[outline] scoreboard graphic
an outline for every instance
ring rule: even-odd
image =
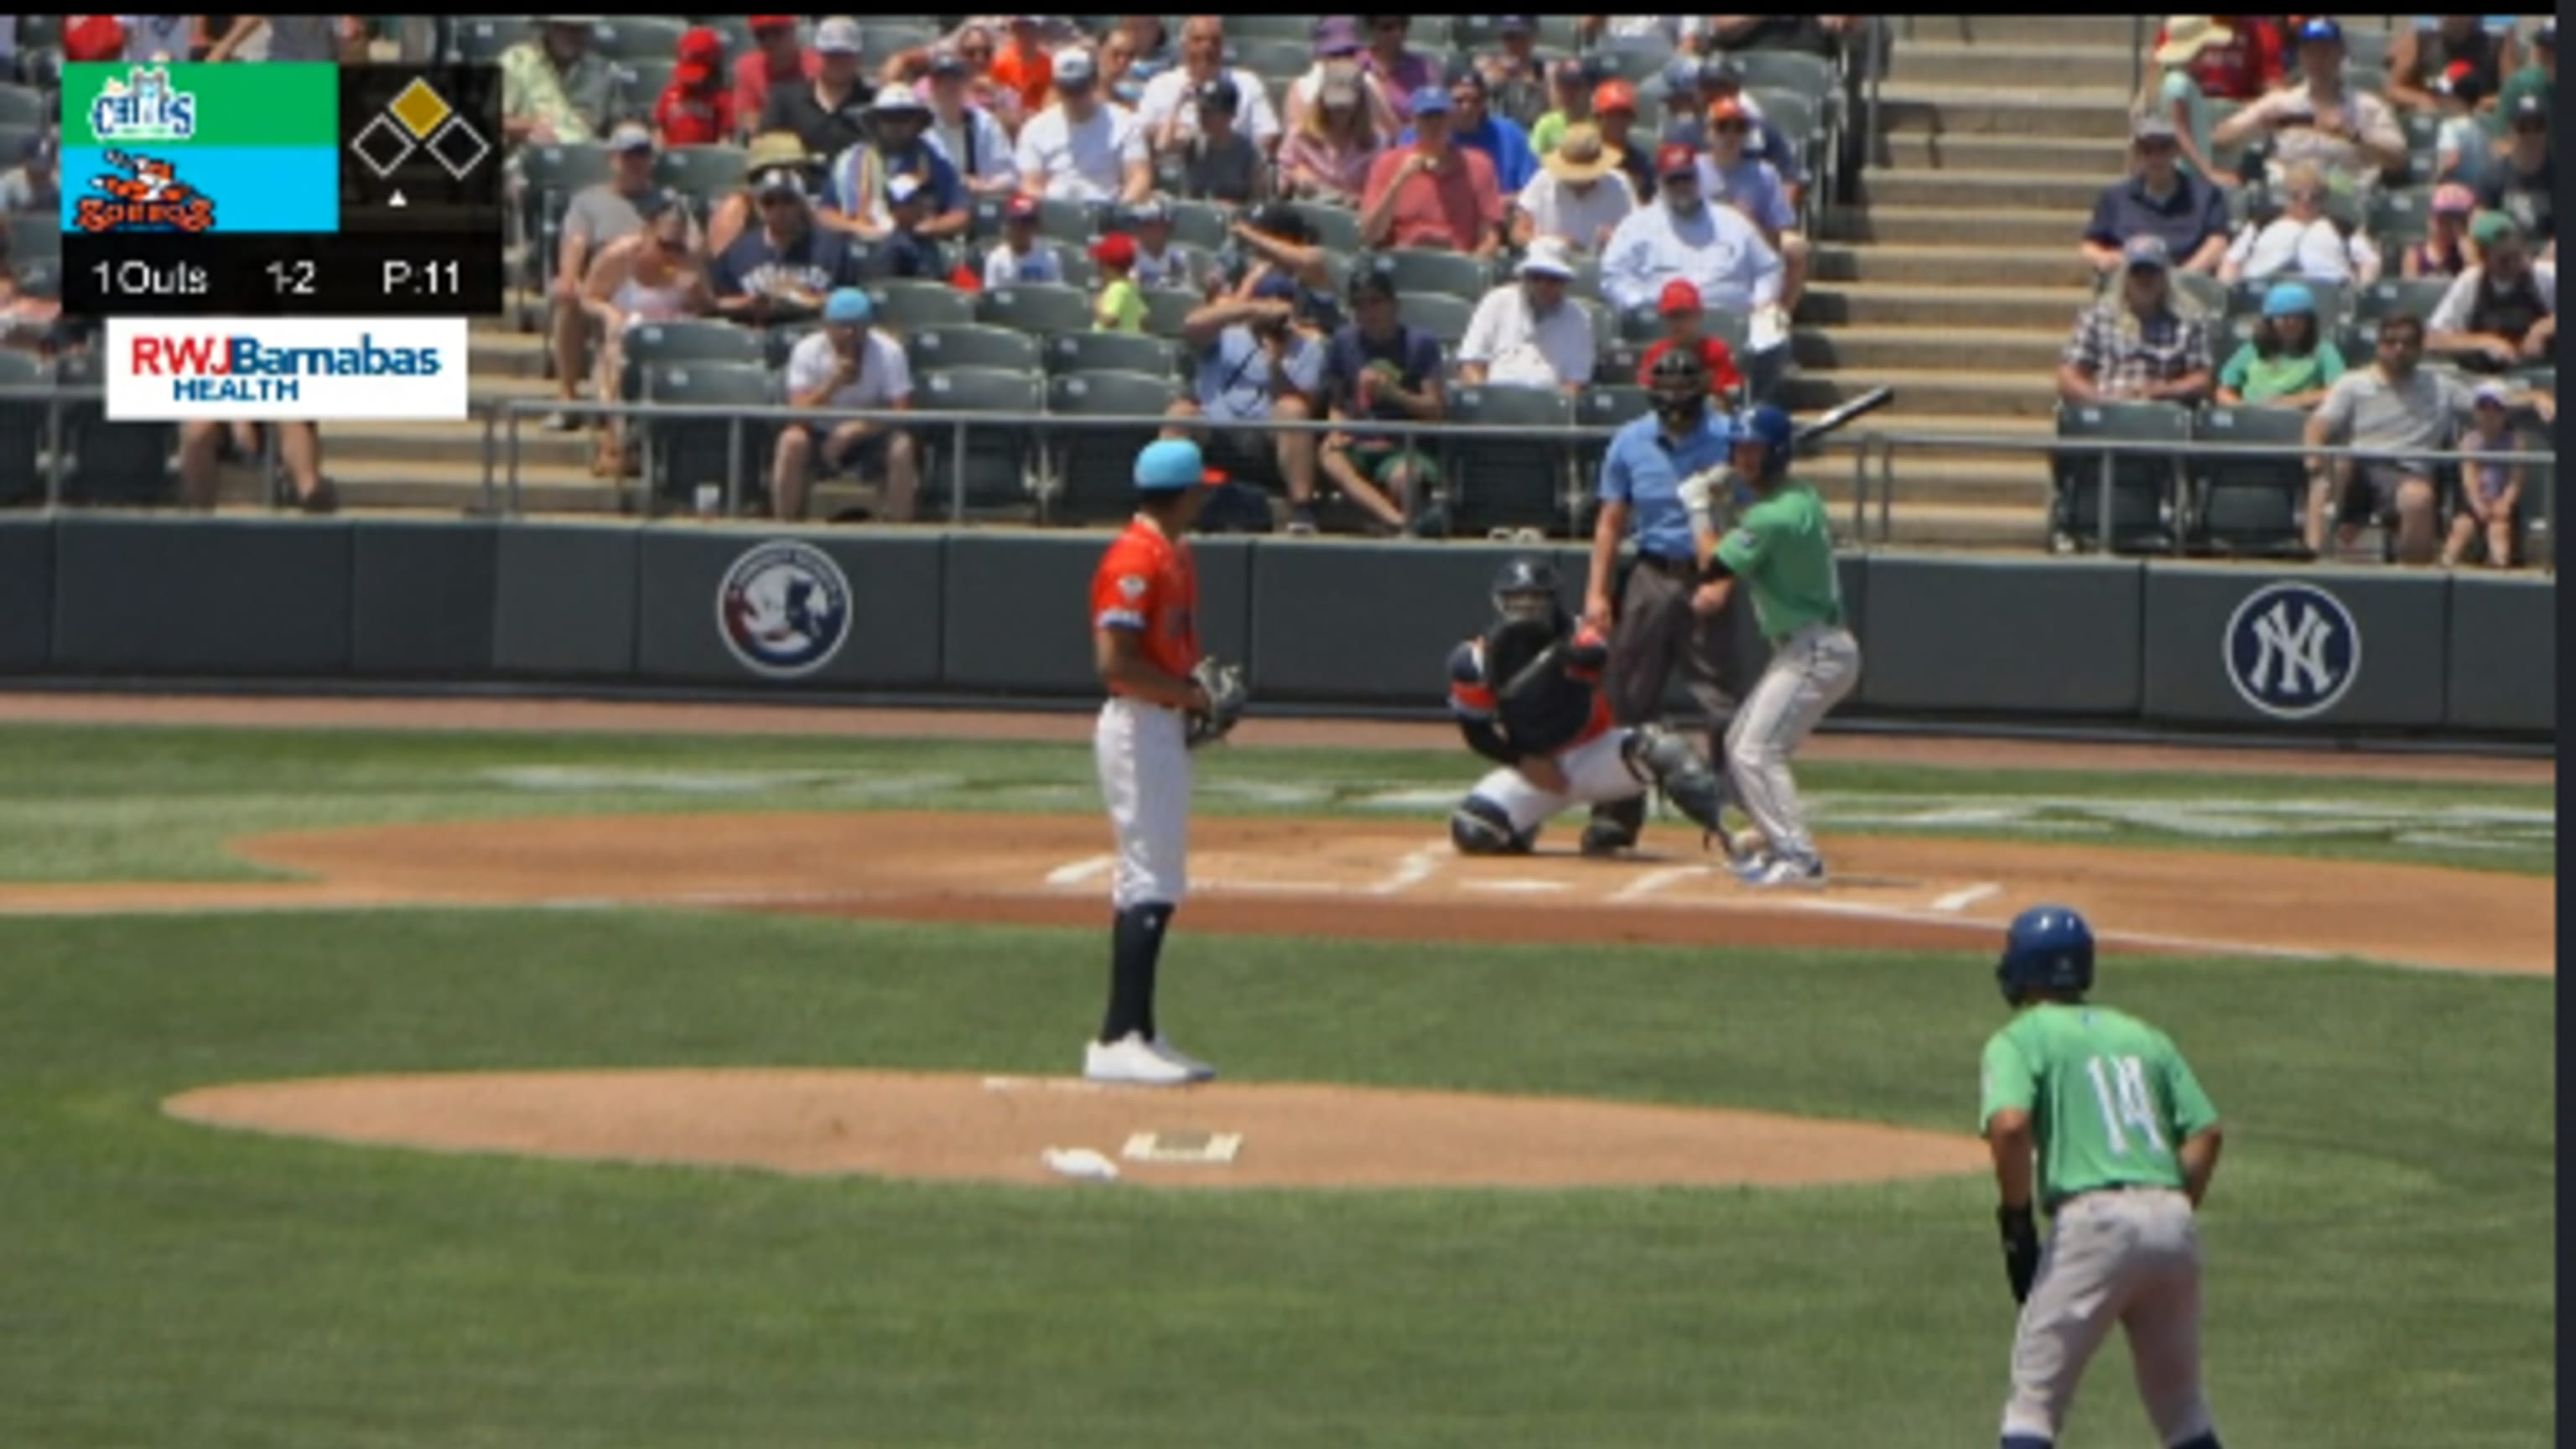
[[[501,311],[504,200],[498,70],[484,66],[132,63],[68,64],[62,82],[62,213],[64,306],[95,315],[233,317],[450,317]]]

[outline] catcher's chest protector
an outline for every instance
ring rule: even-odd
[[[1513,747],[1528,754],[1550,754],[1575,742],[1591,721],[1596,683],[1570,676],[1568,651],[1534,672],[1515,692],[1514,683],[1546,650],[1569,637],[1562,619],[1555,623],[1498,621],[1480,640],[1485,679],[1495,695],[1497,717]]]

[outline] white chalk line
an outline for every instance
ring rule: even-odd
[[[1944,894],[1931,902],[1931,909],[1941,912],[1957,913],[1969,906],[1999,893],[2002,888],[2000,884],[1988,882]]]
[[[1070,886],[1084,882],[1106,873],[1115,866],[1116,856],[1103,854],[1085,858],[1055,868],[1046,874],[1045,883],[1052,887]]]
[[[1452,847],[1446,841],[1416,848],[1403,856],[1388,877],[1367,888],[1370,894],[1381,896],[1398,894],[1424,882],[1436,875],[1450,855]]]
[[[1612,893],[1610,899],[1614,901],[1631,901],[1651,897],[1671,885],[1687,879],[1702,878],[1715,874],[1715,868],[1706,864],[1660,868],[1648,872]]]
[[[1540,879],[1498,879],[1494,880],[1468,880],[1461,883],[1463,890],[1505,894],[1518,893],[1547,893],[1562,892],[1572,889],[1568,882]]]

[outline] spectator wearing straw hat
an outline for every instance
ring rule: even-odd
[[[832,289],[856,284],[858,269],[842,235],[817,225],[810,163],[792,134],[774,133],[756,139],[749,158],[750,189],[757,209],[757,223],[745,227],[714,261],[711,282],[720,316],[761,326],[808,321],[819,315]]]
[[[830,165],[827,190],[832,209],[824,214],[826,224],[873,241],[886,235],[893,225],[886,199],[887,184],[899,176],[915,181],[928,208],[918,233],[931,240],[963,236],[970,222],[967,191],[955,166],[925,139],[932,112],[908,86],[893,82],[880,88],[866,113],[866,140],[840,154]]]
[[[1597,255],[1638,203],[1633,190],[1594,124],[1587,121],[1566,127],[1556,147],[1540,162],[1540,171],[1516,196],[1512,234],[1515,245],[1525,247],[1542,238],[1555,240],[1574,256]]]
[[[2287,73],[2285,38],[2279,21],[2269,16],[2169,16],[2153,39],[2154,59],[2159,65],[2186,67],[2198,92],[2210,98],[2241,103],[2251,101],[2283,83]]]
[[[2226,22],[2242,17],[2176,16],[2168,18],[2153,55],[2158,71],[2146,79],[2150,93],[2140,96],[2139,115],[2156,115],[2170,122],[2176,132],[2181,163],[2193,172],[2222,185],[2234,185],[2239,178],[2214,163],[2209,150],[2214,101],[2249,99],[2261,93],[2262,49]],[[2271,79],[2279,76],[2278,33],[2274,29],[2269,56]]]
[[[1517,281],[1494,288],[1479,302],[1456,352],[1462,384],[1561,389],[1571,395],[1591,380],[1597,348],[1590,314],[1567,299],[1574,271],[1562,245],[1549,237],[1532,242],[1516,269]]]

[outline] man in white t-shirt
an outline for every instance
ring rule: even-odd
[[[1595,334],[1588,312],[1567,299],[1574,271],[1561,245],[1546,237],[1533,242],[1517,269],[1518,281],[1492,289],[1480,302],[1456,351],[1461,384],[1501,387],[1556,388],[1572,394],[1591,379],[1595,355]]]
[[[1538,238],[1553,238],[1572,255],[1597,255],[1623,220],[1638,206],[1633,188],[1611,157],[1596,124],[1586,121],[1567,124],[1555,148],[1541,158],[1541,172],[1527,183],[1514,200],[1513,236],[1516,243],[1525,248]]]
[[[840,288],[827,297],[821,329],[796,342],[785,364],[785,389],[790,406],[801,409],[909,411],[913,382],[904,349],[894,337],[870,327],[874,309],[867,293],[857,288]],[[845,420],[832,423],[819,449],[825,471],[884,475],[879,519],[900,522],[912,519],[918,485],[917,451],[911,435],[883,421]],[[772,496],[776,517],[789,522],[804,516],[817,450],[811,426],[799,423],[782,428],[773,463]]]
[[[1142,200],[1151,190],[1151,172],[1144,130],[1131,111],[1107,103],[1098,91],[1096,62],[1087,47],[1061,51],[1054,59],[1053,78],[1059,101],[1028,120],[1019,134],[1016,158],[1024,194],[1089,202]]]
[[[1181,31],[1182,63],[1147,80],[1135,111],[1151,146],[1172,150],[1199,133],[1197,96],[1203,83],[1222,77],[1232,81],[1242,101],[1238,128],[1267,156],[1275,154],[1282,130],[1262,78],[1248,69],[1223,65],[1224,25],[1221,17],[1209,15],[1188,17]]]

